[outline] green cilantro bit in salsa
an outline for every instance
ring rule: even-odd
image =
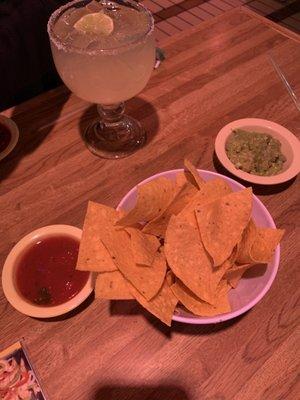
[[[35,300],[35,303],[44,305],[52,303],[51,302],[51,294],[49,290],[45,287],[41,287],[38,291],[38,295]]]
[[[240,129],[235,129],[232,134],[228,139],[226,143],[225,148],[228,157],[235,167],[251,174],[263,176],[271,176],[280,173],[286,160],[285,156],[281,152],[281,143],[270,135],[262,133],[251,132]]]

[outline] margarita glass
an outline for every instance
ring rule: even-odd
[[[151,13],[143,6],[132,0],[75,0],[61,7],[52,14],[48,23],[48,29],[53,57],[58,72],[67,87],[80,98],[89,102],[96,103],[100,117],[87,128],[84,134],[84,139],[88,148],[96,155],[106,158],[119,158],[124,157],[132,153],[144,144],[146,140],[146,134],[138,121],[124,114],[124,102],[141,92],[149,80],[155,61],[155,44],[153,34],[154,21]]]

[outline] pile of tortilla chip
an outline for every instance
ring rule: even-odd
[[[89,201],[84,224],[77,265],[78,270],[98,272],[94,289],[97,298],[114,300],[135,299],[146,309],[169,326],[177,304],[198,316],[213,316],[231,311],[227,293],[231,288],[235,288],[245,271],[256,264],[269,262],[275,249],[283,236],[284,230],[258,227],[251,218],[252,204],[252,191],[250,187],[233,193],[227,182],[219,178],[205,182],[198,173],[196,169],[189,161],[185,161],[185,171],[178,173],[175,180],[159,177],[137,187],[137,199],[135,207],[127,212]]]

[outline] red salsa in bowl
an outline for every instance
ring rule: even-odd
[[[56,306],[64,303],[68,301],[78,294],[85,285],[89,277],[89,273],[81,271],[75,270],[78,255],[79,245],[79,240],[73,237],[65,235],[42,237],[35,243],[28,246],[20,256],[16,266],[15,280],[16,286],[21,295],[28,301],[34,304],[42,306]]]

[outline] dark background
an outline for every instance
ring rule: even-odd
[[[47,22],[52,12],[60,6],[68,2],[67,0],[0,0],[0,111],[17,104],[39,93],[56,86],[61,83],[53,64],[47,31]]]

